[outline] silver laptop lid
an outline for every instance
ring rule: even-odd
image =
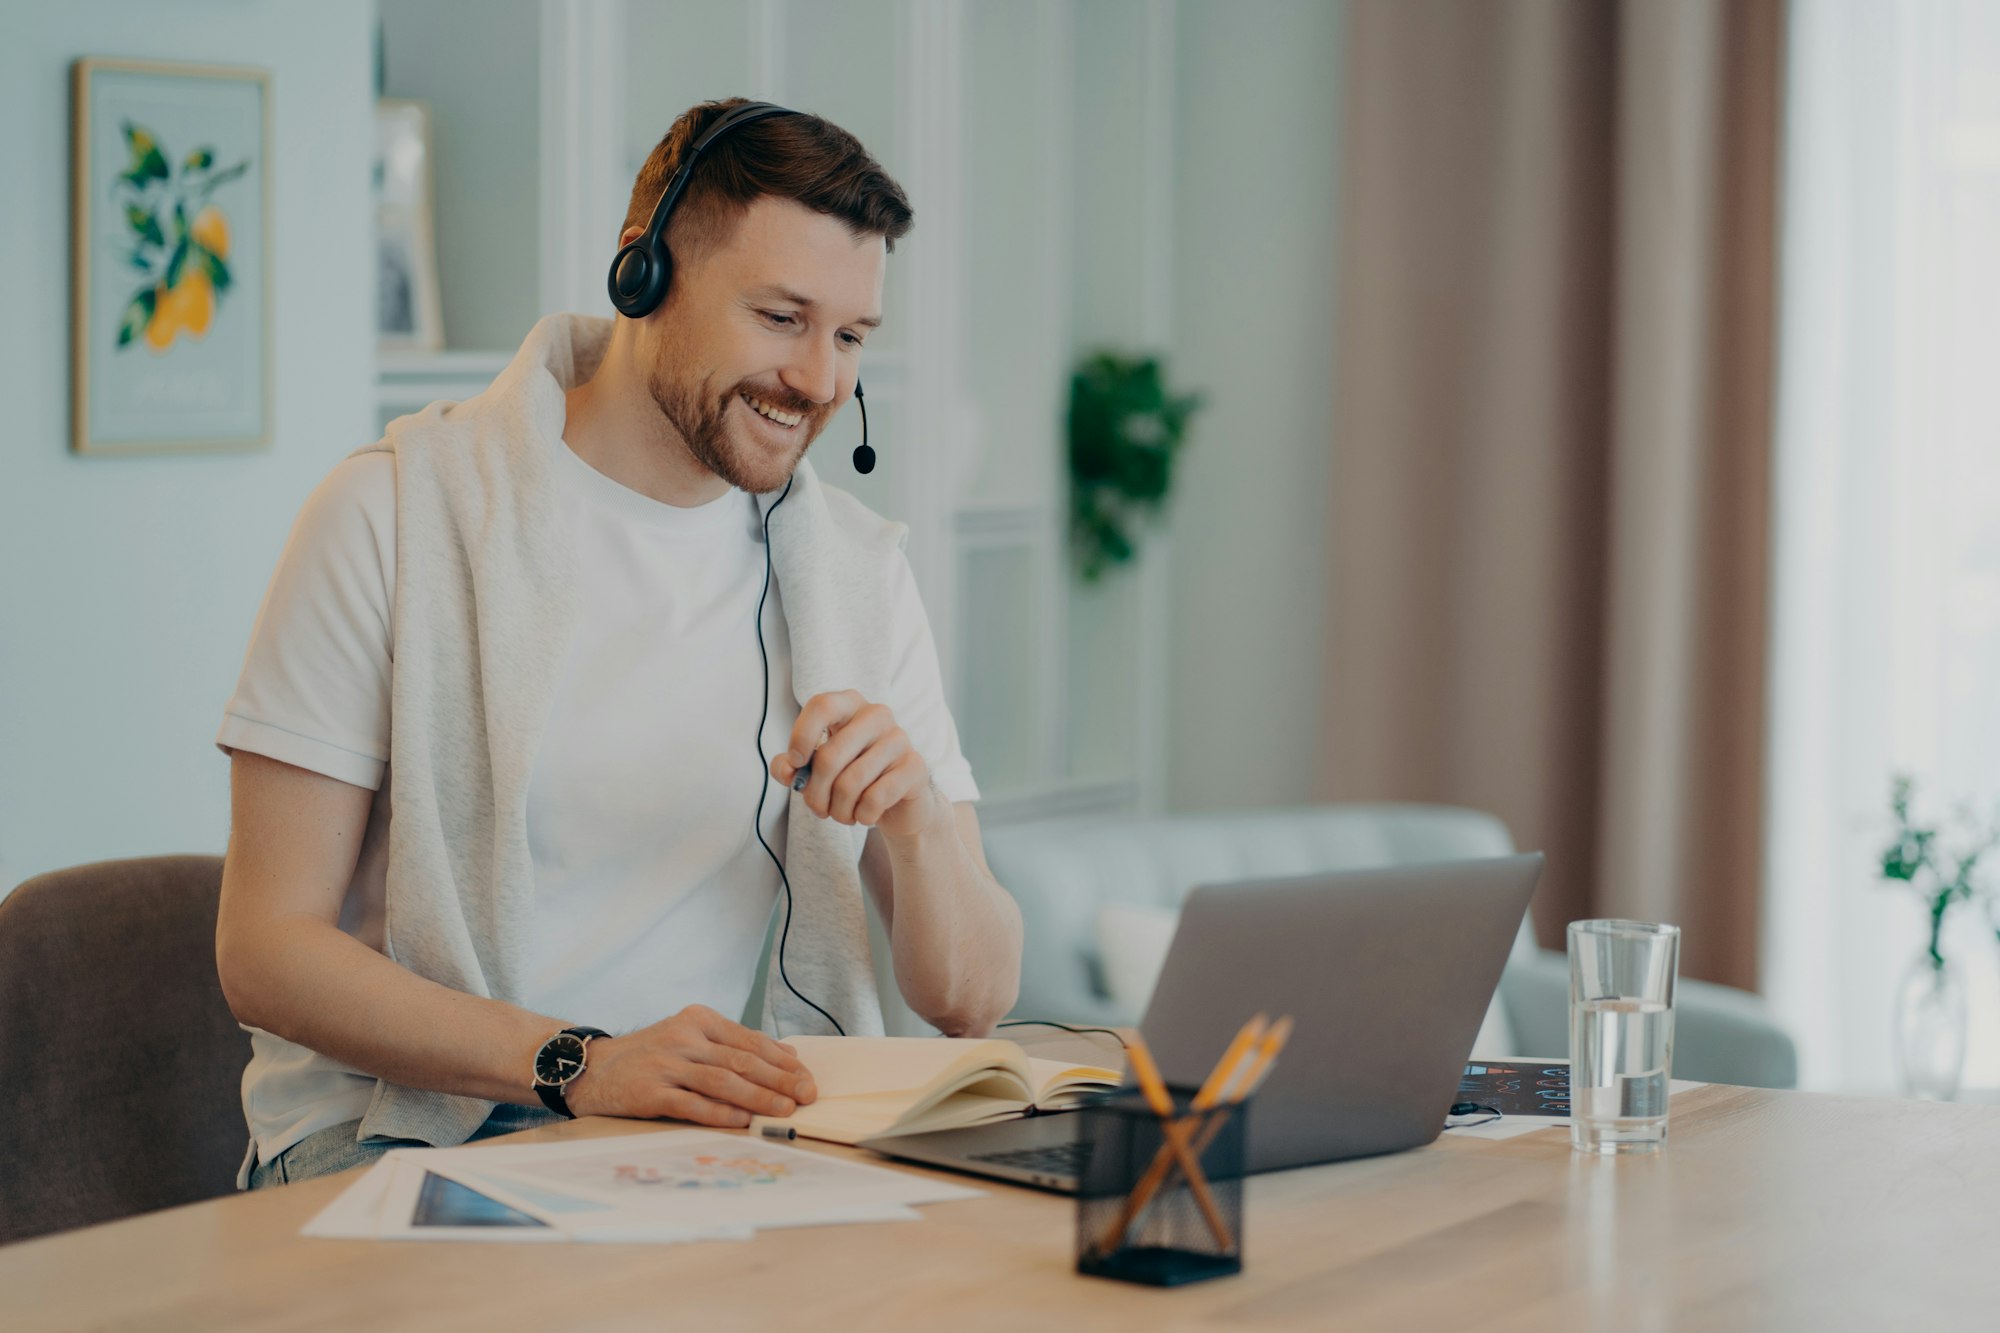
[[[1250,1169],[1256,1171],[1397,1151],[1429,1142],[1438,1134],[1544,863],[1540,853],[1198,887],[1189,896],[1141,1028],[1169,1083],[1197,1087],[1246,1019],[1256,1012],[1294,1015],[1295,1031],[1251,1110]]]

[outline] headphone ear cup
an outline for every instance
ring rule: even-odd
[[[657,308],[666,290],[672,262],[664,255],[655,255],[640,242],[635,242],[622,249],[614,260],[608,282],[609,295],[614,308],[630,318],[642,318]]]

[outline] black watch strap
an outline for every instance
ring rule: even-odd
[[[540,1099],[548,1109],[566,1118],[575,1118],[564,1097],[564,1091],[570,1082],[581,1075],[584,1069],[580,1069],[565,1082],[552,1084],[541,1081],[538,1069],[534,1083],[534,1088]],[[607,1032],[593,1027],[577,1026],[563,1029],[556,1036],[567,1035],[576,1037],[583,1042],[587,1050],[587,1039],[610,1036]]]

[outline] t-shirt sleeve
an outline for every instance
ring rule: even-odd
[[[940,790],[952,803],[977,801],[980,795],[969,764],[962,753],[954,720],[947,705],[934,639],[915,579],[906,559],[899,554],[891,592],[895,646],[890,705],[899,724],[925,759]]]
[[[394,459],[389,453],[368,453],[344,459],[309,496],[292,529],[256,619],[237,688],[228,702],[216,743],[226,753],[243,749],[372,790],[380,790],[389,756],[396,497]]]

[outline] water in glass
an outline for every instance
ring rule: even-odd
[[[1572,1044],[1571,1097],[1573,1145],[1578,1149],[1606,1154],[1654,1151],[1666,1137],[1674,1012],[1667,1003],[1637,998],[1595,998],[1572,1006]]]

